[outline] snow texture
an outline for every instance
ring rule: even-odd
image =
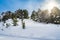
[[[19,24],[17,26],[13,26],[13,22],[12,19],[8,19],[10,20],[7,20],[5,24],[2,22],[0,22],[0,30],[1,28],[0,33],[0,40],[59,40],[60,38],[60,25],[51,24],[47,24],[35,22],[33,20],[29,19],[24,19],[25,24],[26,28],[24,29],[22,29],[22,26],[21,19],[16,19],[18,20],[17,24]],[[8,29],[7,27],[6,29],[6,23],[10,24],[9,25]],[[3,24],[4,24],[4,25],[3,26]]]

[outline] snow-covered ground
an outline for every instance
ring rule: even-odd
[[[50,24],[39,23],[35,22],[30,19],[26,19],[24,20],[26,27],[26,29],[22,29],[21,21],[22,20],[18,19],[20,21],[16,22],[19,24],[16,26],[12,26],[13,24],[12,25],[12,20],[10,19],[5,22],[8,23],[10,25],[7,29],[5,24],[5,26],[3,26],[3,22],[0,22],[0,29],[4,29],[2,30],[4,31],[0,30],[0,40],[43,40],[47,39],[52,40],[59,40],[60,38],[60,25]]]

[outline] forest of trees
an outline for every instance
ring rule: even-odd
[[[22,16],[25,20],[26,19],[30,18],[28,16],[28,12],[25,8],[24,10],[19,9],[14,12],[9,11],[3,12],[1,13],[2,17],[2,20],[0,17],[1,20],[0,21],[3,20],[1,21],[5,21],[9,19],[17,18],[22,19]]]
[[[0,18],[0,22],[3,22],[4,23],[3,26],[6,22],[6,28],[8,28],[10,24],[8,24],[7,25],[6,20],[11,19],[12,19],[13,23],[13,26],[19,25],[16,23],[18,22],[17,18],[21,19],[22,23],[22,28],[25,29],[25,22],[23,22],[24,19],[28,19],[29,18],[28,13],[28,11],[26,9],[22,10],[23,9],[19,9],[14,12],[9,11],[3,12],[1,14]]]
[[[60,9],[56,7],[54,7],[51,11],[51,12],[50,14],[48,10],[40,10],[40,8],[37,12],[35,11],[32,12],[31,19],[33,19],[35,21],[40,22],[49,23],[60,24]]]
[[[38,9],[37,13],[35,10],[33,10],[31,15],[30,18],[35,21],[38,22],[49,23],[60,24],[60,9],[56,7],[54,7],[51,11],[51,12],[50,14],[48,10],[44,10]],[[22,19],[28,19],[29,18],[28,14],[29,16],[28,10],[24,9],[25,10],[19,9],[14,12],[9,11],[3,12],[1,13],[2,17],[0,15],[0,21],[3,21],[4,22],[9,19],[13,19],[14,22],[17,22],[14,20],[18,18],[23,20],[22,21],[24,20]]]

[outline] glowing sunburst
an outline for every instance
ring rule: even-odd
[[[49,10],[49,14],[50,13],[52,8],[54,7],[58,7],[58,5],[55,0],[50,0],[45,6],[47,7],[45,8]]]

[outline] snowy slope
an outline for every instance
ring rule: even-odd
[[[30,40],[35,40],[35,39],[37,40],[38,39],[39,40],[39,39],[54,39],[55,40],[55,39],[60,39],[60,25],[55,25],[55,24],[44,24],[44,23],[38,23],[31,20],[31,19],[26,19],[24,21],[26,26],[26,29],[22,29],[22,25],[21,25],[21,19],[18,19],[18,22],[17,23],[19,24],[17,26],[13,26],[13,24],[12,24],[12,20],[10,19],[6,21],[6,23],[9,23],[10,26],[8,28],[5,28],[6,27],[6,25],[5,26],[3,26],[3,22],[0,23],[0,29],[2,29],[3,28],[3,31],[2,30],[0,30],[0,34],[3,38],[4,36],[8,36],[6,38],[10,38],[14,40],[15,38],[24,40],[24,39],[29,40],[30,39]],[[14,39],[13,38],[14,38]],[[3,39],[2,40],[3,40]]]

